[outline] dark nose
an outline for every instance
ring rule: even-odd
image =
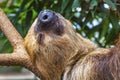
[[[40,22],[46,24],[44,23],[48,23],[51,22],[54,17],[54,12],[50,10],[44,10],[40,12],[38,18],[40,21]]]

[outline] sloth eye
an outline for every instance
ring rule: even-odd
[[[64,29],[63,26],[59,26],[58,28],[57,26],[55,33],[58,35],[62,35],[64,33]]]

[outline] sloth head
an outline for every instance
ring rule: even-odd
[[[71,25],[69,21],[65,19],[64,20],[64,16],[63,18],[59,13],[56,13],[50,10],[44,10],[39,13],[36,25],[34,28],[34,32],[36,36],[37,34],[37,39],[39,44],[43,44],[45,40],[44,40],[46,36],[51,36],[49,37],[56,38],[61,37],[69,30],[67,28],[69,23]]]

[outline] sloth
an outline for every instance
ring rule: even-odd
[[[42,10],[39,14],[37,19],[36,20],[35,26],[32,26],[28,32],[27,36],[25,38],[25,46],[28,52],[32,62],[38,69],[40,73],[40,76],[41,80],[120,80],[120,45],[118,45],[113,48],[108,49],[102,48],[99,47],[89,40],[84,38],[79,34],[76,31],[73,27],[73,25],[66,19],[58,13],[55,12],[50,10]]]

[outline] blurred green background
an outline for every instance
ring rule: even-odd
[[[120,0],[0,0],[0,6],[8,16],[12,23],[18,31],[24,38],[28,30],[32,23],[35,19],[41,10],[46,9],[50,9],[61,14],[66,18],[71,21],[78,32],[84,37],[89,39],[97,44],[102,47],[107,47],[107,48],[112,46],[117,38],[117,37],[120,32]],[[3,33],[0,30],[0,53],[7,52],[12,52],[13,50],[13,49]],[[19,69],[18,67],[15,69]]]

